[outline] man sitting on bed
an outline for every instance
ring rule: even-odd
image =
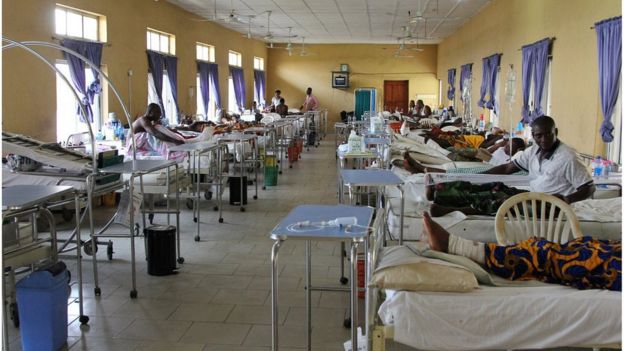
[[[505,164],[494,167],[482,173],[485,174],[512,174],[522,170],[527,171],[533,179],[529,183],[531,191],[551,194],[569,203],[580,201],[591,197],[595,190],[592,178],[585,167],[578,159],[574,150],[557,139],[558,131],[552,118],[547,116],[540,116],[531,123],[532,133],[535,144],[526,150],[517,158]],[[480,184],[459,181],[431,185],[427,187],[427,197],[434,202],[430,208],[432,216],[441,216],[456,210],[471,215],[495,215],[498,208],[506,199],[525,190],[508,187],[500,182]]]
[[[571,240],[564,244],[553,243],[542,238],[532,237],[514,245],[502,246],[495,243],[480,243],[458,237],[449,233],[425,212],[423,217],[424,229],[430,249],[434,250],[467,257],[484,266],[495,274],[504,278],[512,280],[527,280],[534,279],[549,283],[553,283],[571,286],[580,289],[607,289],[621,292],[621,240],[597,240],[587,236]]]

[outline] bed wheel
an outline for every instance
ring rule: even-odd
[[[199,236],[195,236],[194,239],[197,243],[198,242],[200,241],[200,237]]]
[[[253,197],[254,200],[257,200],[258,198],[257,194],[256,196],[255,194]]]
[[[79,318],[79,320],[82,326],[83,325],[84,325],[88,323],[89,319],[89,317],[84,315],[81,315]]]
[[[240,212],[245,212],[245,208],[243,207],[241,207],[240,210]]]
[[[90,241],[86,241],[83,245],[83,249],[86,255],[92,256],[95,251],[97,254],[98,246],[97,248],[97,243],[94,245],[92,240],[88,240]]]
[[[207,200],[211,200],[213,196],[213,193],[211,191],[208,191],[204,192],[204,198]]]
[[[343,323],[343,326],[348,329],[352,328],[351,327],[351,320],[350,318],[346,318]]]
[[[282,174],[282,171],[281,170],[277,173]]]
[[[213,211],[218,211],[219,207],[218,206],[214,206],[213,209]]]
[[[346,285],[348,282],[349,281],[348,278],[344,277],[341,277],[340,280],[339,280],[342,285]]]
[[[289,168],[292,169],[292,164],[291,165],[290,163]]]
[[[219,223],[223,223],[224,222],[223,218],[219,218]]]
[[[132,299],[137,298],[138,294],[137,290],[131,290],[130,292],[130,296]]]
[[[198,220],[197,221],[197,217],[194,217],[193,220],[196,224]]]
[[[189,198],[187,199],[186,200],[186,206],[189,210],[193,209],[193,199]]]
[[[262,190],[266,190],[266,186],[264,186],[263,185]]]
[[[99,287],[95,287],[94,290],[95,297],[96,296],[101,296],[101,289]]]
[[[110,239],[107,244],[107,256],[109,261],[111,261],[113,258],[114,251],[113,248],[113,243]]]
[[[183,264],[185,261],[186,260],[182,257],[179,257],[177,260],[177,261],[179,264]]]

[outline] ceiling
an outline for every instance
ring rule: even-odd
[[[290,39],[298,44],[304,37],[306,43],[396,43],[403,40],[408,43],[434,44],[438,43],[455,32],[471,18],[481,11],[492,0],[166,0],[169,2],[208,20],[213,20],[223,26],[245,34],[251,29],[252,36],[265,41],[280,42],[288,42],[289,26],[296,37]],[[267,21],[269,16],[266,11],[270,11],[270,30],[271,36],[267,36]],[[408,31],[404,28],[409,25]]]

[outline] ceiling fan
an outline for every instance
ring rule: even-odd
[[[240,15],[236,14],[236,10],[234,9],[232,0],[230,2],[230,12],[227,16],[223,17],[219,17],[217,14],[217,1],[215,0],[213,8],[213,15],[205,19],[192,19],[198,21],[219,21],[227,23],[240,24],[248,24],[255,15]]]
[[[317,54],[306,50],[305,43],[305,37],[302,37],[302,43],[301,48],[299,52],[299,56],[305,57],[306,56],[312,56]]]
[[[408,23],[412,24],[416,24],[420,22],[424,22],[428,20],[456,20],[461,18],[459,17],[441,17],[425,16],[424,13],[426,9],[421,8],[421,0],[418,0],[418,7],[416,11],[414,16],[412,16],[411,11],[408,11],[408,15],[409,21]],[[436,7],[434,10],[434,12],[438,13],[439,5],[438,1],[436,1]]]

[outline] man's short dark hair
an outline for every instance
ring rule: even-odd
[[[285,103],[285,99],[284,98],[280,98],[280,103],[284,104]]]
[[[533,120],[530,125],[532,129],[533,128],[537,126],[538,126],[545,129],[550,129],[556,126],[554,119],[548,116],[544,115],[543,115]]]
[[[524,140],[521,138],[512,138],[511,144],[512,142],[512,148],[515,150],[520,150],[525,149],[526,145]]]
[[[280,94],[281,94],[281,90],[277,89],[279,90],[275,90],[275,93]]]

